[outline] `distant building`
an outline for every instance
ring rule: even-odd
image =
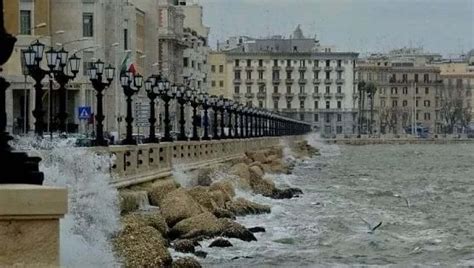
[[[237,43],[233,41],[225,42],[226,47],[220,46],[220,54],[210,55],[216,60],[211,65],[211,73],[210,82],[215,81],[215,87],[211,86],[211,90],[223,94],[250,106],[266,108],[292,118],[312,123],[324,135],[330,136],[338,134],[353,134],[355,130],[355,124],[357,105],[353,97],[356,91],[355,82],[355,64],[358,54],[349,52],[333,52],[333,48],[321,46],[316,38],[305,38],[299,25],[293,34],[293,38],[274,37],[265,39],[239,38]],[[212,71],[213,64],[216,68],[225,61],[223,73],[225,74],[224,87],[218,86],[222,78],[222,73]]]

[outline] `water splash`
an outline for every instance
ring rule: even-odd
[[[305,140],[307,141],[309,145],[320,150],[322,156],[327,157],[332,157],[337,156],[341,154],[340,148],[338,145],[332,144],[328,144],[321,138],[320,133],[312,133],[305,136]]]
[[[68,191],[68,214],[61,220],[60,235],[60,243],[61,265],[65,267],[114,267],[120,265],[114,254],[109,239],[119,228],[119,220],[118,193],[116,189],[108,184],[112,180],[109,170],[112,159],[107,156],[100,156],[86,149],[76,148],[71,148],[71,142],[67,140],[52,142],[45,140],[39,141],[33,138],[23,138],[15,142],[15,148],[41,157],[40,168],[45,174],[44,185],[66,187]]]

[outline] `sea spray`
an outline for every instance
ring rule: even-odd
[[[56,142],[50,142],[46,140],[39,141],[31,138],[23,138],[15,144],[16,148],[41,157],[40,169],[45,175],[44,185],[66,187],[68,191],[68,212],[61,221],[60,234],[60,242],[61,266],[68,267],[109,267],[120,266],[114,254],[110,239],[119,228],[118,191],[108,183],[112,180],[109,170],[112,159],[104,155],[99,155],[87,149],[73,148],[68,140],[64,140]]]

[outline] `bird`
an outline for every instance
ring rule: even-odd
[[[398,194],[394,194],[393,196],[395,197],[404,199],[406,204],[407,208],[410,208],[410,203],[408,199]]]
[[[367,226],[369,230],[368,232],[369,234],[373,234],[375,230],[379,228],[382,224],[383,223],[382,221],[378,223],[375,227],[372,227],[370,223],[365,220],[361,217],[359,218],[365,223],[366,223]]]

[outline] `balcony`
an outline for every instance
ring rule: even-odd
[[[249,85],[249,84],[253,84],[254,82],[254,80],[252,79],[248,79],[244,82]]]
[[[293,71],[294,69],[294,67],[292,66],[286,66],[285,70],[288,71]]]
[[[299,79],[298,82],[300,84],[306,84],[307,83],[307,79]]]
[[[320,84],[321,83],[321,79],[313,79],[313,84]]]
[[[329,66],[325,66],[324,69],[324,71],[328,72],[329,70],[329,72],[333,70],[333,67]]]
[[[260,99],[265,99],[266,97],[266,93],[264,92],[258,92],[257,94],[257,98]]]
[[[325,99],[329,99],[332,98],[333,94],[331,93],[324,93],[324,97]]]
[[[335,93],[335,98],[337,99],[341,99],[345,97],[345,94],[343,93]]]
[[[253,93],[245,93],[245,97],[249,99],[251,99],[255,97],[255,94]]]
[[[273,78],[275,79],[272,79],[272,83],[275,84],[280,84],[281,83],[281,79],[277,78]]]
[[[279,99],[281,97],[281,93],[275,92],[277,93],[273,92],[275,93],[272,93],[272,98],[277,99]]]
[[[239,78],[237,78],[233,80],[233,83],[236,84],[241,84],[242,82],[243,81]]]
[[[242,71],[242,67],[240,66],[235,66],[233,67],[234,71]]]
[[[307,67],[305,66],[301,66],[297,69],[300,71],[306,71],[307,69]]]
[[[345,80],[341,78],[342,79],[336,79],[336,84],[344,84]]]
[[[253,71],[254,69],[254,67],[252,66],[246,66],[245,69],[247,71]]]
[[[300,99],[306,99],[308,95],[307,93],[299,93],[298,96]]]
[[[286,84],[293,84],[294,82],[294,80],[292,79],[287,79],[285,80]]]
[[[335,68],[337,72],[343,72],[345,69],[346,68],[342,66],[338,66]]]
[[[293,99],[294,98],[294,94],[292,93],[286,93],[286,98],[289,99]]]
[[[242,96],[242,94],[240,93],[235,93],[234,92],[233,97],[235,100],[239,100]]]
[[[281,67],[279,66],[274,66],[273,65],[272,70],[276,71],[280,71],[281,69]]]
[[[264,79],[258,79],[257,82],[257,84],[266,84],[266,80]]]
[[[282,109],[282,112],[287,113],[296,113],[297,111],[297,109],[295,108],[285,108],[287,109]]]
[[[333,82],[333,80],[331,79],[325,79],[324,83],[325,81],[325,84],[332,84]]]
[[[322,96],[322,94],[320,93],[313,93],[312,95],[314,99],[320,99]]]
[[[258,66],[257,69],[259,71],[265,71],[266,68],[263,66]]]
[[[322,69],[322,67],[318,66],[313,66],[312,70],[313,68],[313,71],[321,71]]]

